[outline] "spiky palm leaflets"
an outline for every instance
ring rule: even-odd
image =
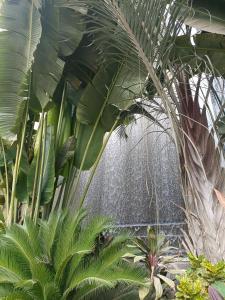
[[[34,224],[31,220],[27,219],[24,226],[16,225],[12,225],[6,232],[0,236],[0,299],[19,299],[23,300],[28,299],[77,299],[98,299],[98,295],[109,289],[113,288],[119,283],[125,283],[133,285],[141,285],[144,281],[144,275],[141,270],[133,267],[121,258],[127,251],[127,244],[129,237],[126,235],[120,235],[116,237],[111,241],[105,244],[99,243],[98,237],[100,233],[106,230],[111,226],[108,220],[104,218],[97,218],[93,220],[86,226],[82,226],[81,222],[85,216],[84,210],[73,216],[69,214],[51,215],[47,222],[41,222],[40,226]]]
[[[201,82],[200,77],[194,89],[195,93],[193,96],[193,86],[191,86],[188,75],[183,72],[178,76],[179,84],[177,90],[180,103],[180,127],[183,138],[183,144],[181,144],[181,162],[183,177],[183,189],[189,233],[193,241],[194,247],[198,254],[202,253],[206,255],[211,261],[215,261],[225,259],[225,246],[224,239],[225,217],[224,210],[215,193],[215,188],[221,192],[225,192],[225,172],[221,165],[221,152],[215,143],[215,136],[209,129],[207,118],[206,108],[205,104],[201,110],[200,105],[200,88]]]

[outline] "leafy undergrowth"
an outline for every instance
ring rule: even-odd
[[[205,300],[210,300],[208,299],[216,300],[220,300],[225,298],[225,261],[220,261],[214,264],[209,261],[202,255],[198,257],[192,254],[187,254],[190,262],[190,268],[182,275],[178,277],[179,284],[177,285],[176,299],[182,299]]]

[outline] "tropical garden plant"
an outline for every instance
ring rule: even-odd
[[[112,228],[112,224],[108,219],[99,217],[94,219],[87,224],[82,222],[86,215],[85,210],[81,210],[75,214],[66,213],[50,214],[48,221],[42,221],[38,225],[29,217],[25,219],[24,225],[13,224],[0,234],[0,299],[19,299],[23,300],[28,299],[99,299],[110,292],[120,284],[120,289],[117,293],[118,299],[132,299],[132,287],[144,285],[146,273],[143,268],[133,265],[123,258],[127,253],[130,240],[130,236],[126,234],[120,234],[113,238],[111,237],[107,238],[106,233]]]
[[[177,2],[159,1],[136,1],[132,7],[129,2],[104,1],[105,6],[101,2],[87,1],[95,13],[92,18],[92,32],[103,32],[102,28],[107,28],[113,35],[105,35],[101,39],[97,35],[96,42],[107,58],[112,51],[111,44],[124,55],[129,50],[131,54],[130,66],[138,72],[144,72],[148,78],[143,107],[145,107],[147,101],[157,103],[158,107],[169,118],[174,140],[177,147],[180,160],[183,193],[185,202],[189,233],[199,254],[203,253],[212,261],[217,261],[224,257],[223,229],[224,225],[224,170],[221,160],[223,153],[222,149],[217,142],[218,133],[216,129],[216,122],[219,115],[223,114],[224,106],[220,105],[220,112],[215,118],[209,103],[209,96],[214,93],[213,82],[214,78],[224,74],[223,65],[220,60],[224,58],[224,37],[214,33],[221,33],[224,23],[224,19],[220,18],[221,14],[217,8],[222,6],[223,1],[217,1],[213,3],[197,1],[190,2],[190,8],[187,2],[180,1],[180,6]],[[193,37],[193,45],[190,41],[191,28],[184,28],[184,23],[191,25],[190,20],[194,21],[204,30],[208,29],[211,33],[203,32]],[[207,82],[204,92],[202,85],[203,80]],[[139,65],[134,58],[139,56]],[[102,18],[98,18],[98,11]],[[204,13],[207,9],[208,14]]]
[[[222,148],[215,142],[219,125],[218,120],[223,115],[224,107],[220,104],[220,110],[215,120],[210,113],[208,99],[211,92],[216,93],[213,87],[213,78],[220,75],[224,76],[224,65],[220,63],[224,56],[224,37],[218,34],[224,34],[223,0],[211,1],[188,1],[142,0],[138,1],[126,0],[90,0],[68,1],[60,0],[50,1],[32,0],[16,1],[2,0],[0,4],[0,123],[1,148],[0,167],[1,207],[7,224],[22,223],[26,216],[30,216],[36,224],[39,218],[47,219],[51,212],[69,207],[76,196],[82,171],[92,168],[91,174],[82,197],[76,200],[76,207],[82,206],[93,176],[110,135],[119,125],[131,123],[134,113],[140,113],[157,122],[154,115],[145,110],[145,103],[153,103],[169,119],[173,137],[179,154],[184,196],[189,233],[195,248],[199,254],[204,253],[212,262],[224,258],[225,246],[223,241],[224,213],[222,206],[224,202],[224,171],[221,165]],[[205,31],[193,37],[194,45],[190,43],[191,28],[192,24]],[[207,92],[202,94],[201,82],[203,77],[207,80]],[[136,103],[136,98],[143,98],[143,104]],[[213,122],[214,133],[210,130]]]
[[[161,299],[174,299],[175,295],[175,278],[171,271],[175,272],[174,268],[172,270],[171,263],[175,263],[179,255],[174,252],[179,250],[174,247],[170,246],[169,240],[166,240],[166,237],[164,233],[159,233],[153,228],[147,228],[147,234],[146,241],[140,238],[134,239],[134,243],[140,252],[134,256],[134,262],[139,262],[143,263],[148,271],[147,286],[141,287],[139,291],[139,296],[140,300]]]
[[[190,266],[185,273],[178,277],[179,283],[177,289],[176,298],[179,299],[219,299],[224,299],[225,295],[225,261],[220,261],[215,264],[213,264],[206,259],[203,255],[198,257],[193,254],[189,253],[188,255]]]
[[[19,2],[2,1],[1,8],[1,51],[4,61],[1,66],[1,84],[0,95],[2,117],[0,122],[1,148],[1,202],[7,224],[15,222],[21,222],[28,213],[36,222],[39,216],[46,218],[52,210],[70,205],[76,194],[82,170],[90,169],[94,165],[89,182],[81,199],[76,199],[78,207],[82,205],[84,199],[100,158],[112,131],[122,124],[127,124],[133,119],[132,113],[143,113],[135,105],[134,99],[140,95],[142,82],[138,82],[138,76],[131,74],[127,76],[126,60],[122,57],[119,61],[107,61],[103,64],[100,60],[98,50],[90,45],[92,41],[88,29],[88,17],[87,10],[80,5],[70,6],[68,2],[52,1],[30,1]],[[18,49],[13,46],[14,40],[18,41]],[[10,56],[16,57],[16,61],[12,62]],[[132,114],[128,111],[131,105]],[[109,136],[104,140],[107,131]]]

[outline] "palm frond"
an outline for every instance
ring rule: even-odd
[[[108,268],[112,265],[116,263],[127,253],[128,253],[128,247],[126,247],[127,244],[130,239],[130,236],[126,234],[120,234],[119,236],[115,237],[111,243],[104,249],[101,252],[98,259],[100,263],[101,267],[104,266],[104,268]],[[97,271],[98,267],[96,264],[96,269]]]
[[[0,282],[10,282],[14,283],[19,281],[22,280],[30,278],[31,274],[30,270],[29,265],[26,259],[24,259],[23,255],[20,254],[12,243],[10,245],[9,242],[3,237],[1,237],[0,246],[1,244],[0,255],[0,270],[1,268],[0,277]]]
[[[14,224],[7,231],[7,239],[15,245],[15,246],[18,250],[27,260],[31,262],[32,261],[35,259],[36,254],[29,239],[28,233],[26,232],[25,228],[20,225]]]
[[[57,230],[59,230],[58,226],[59,224],[59,215],[57,214],[52,213],[49,217],[48,221],[43,221],[40,223],[39,238],[41,240],[43,252],[50,258],[51,258],[53,246],[55,241]]]
[[[81,3],[93,13],[90,16],[91,20],[88,28],[93,37],[97,48],[99,48],[104,57],[106,53],[106,60],[112,57],[114,61],[121,60],[121,57],[126,59],[128,65],[131,71],[143,74],[150,79],[158,96],[160,97],[163,108],[167,114],[172,124],[176,121],[176,115],[174,107],[165,91],[166,86],[169,90],[171,86],[171,80],[166,76],[165,72],[170,65],[170,56],[176,36],[180,33],[185,15],[180,4],[175,1],[167,2],[169,1],[147,0],[138,1],[130,0],[121,1],[113,0],[114,1],[106,0],[99,1],[93,0],[81,1]],[[160,82],[163,76],[164,82]]]
[[[21,291],[15,291],[11,293],[9,293],[11,294],[5,297],[2,297],[2,300],[16,300],[14,299],[19,300],[32,300],[34,299],[25,292]]]
[[[97,239],[101,233],[112,227],[111,222],[104,217],[99,217],[92,220],[89,224],[80,225],[86,213],[83,209],[74,216],[68,213],[52,214],[47,222],[42,222],[40,226],[27,218],[23,226],[13,225],[7,229],[7,233],[0,235],[0,291],[5,299],[31,299],[35,300],[50,299],[82,299],[113,288],[119,283],[124,283],[133,286],[144,285],[146,275],[144,271],[138,267],[134,267],[127,262],[123,261],[123,257],[128,251],[127,246],[130,236],[126,234],[121,235],[109,241],[98,241]]]
[[[80,224],[84,217],[85,217],[86,213],[84,210],[81,210],[77,212],[75,216],[73,216],[70,214],[66,214],[61,218],[60,223],[60,228],[58,228],[57,241],[58,239],[58,241],[55,248],[54,257],[54,267],[57,273],[61,268],[61,265],[66,259],[69,255],[68,250],[73,246],[73,242],[76,235],[76,230],[80,230]]]

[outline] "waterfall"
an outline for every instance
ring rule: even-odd
[[[183,202],[181,190],[177,155],[175,146],[167,134],[144,118],[139,118],[136,123],[131,125],[126,129],[128,136],[127,140],[121,139],[115,131],[109,141],[90,187],[85,203],[89,210],[91,215],[106,215],[112,217],[120,227],[131,228],[136,231],[138,235],[145,235],[147,225],[153,225],[165,232],[174,239],[181,235],[180,229],[184,224]],[[84,186],[90,172],[84,172],[80,185]]]

